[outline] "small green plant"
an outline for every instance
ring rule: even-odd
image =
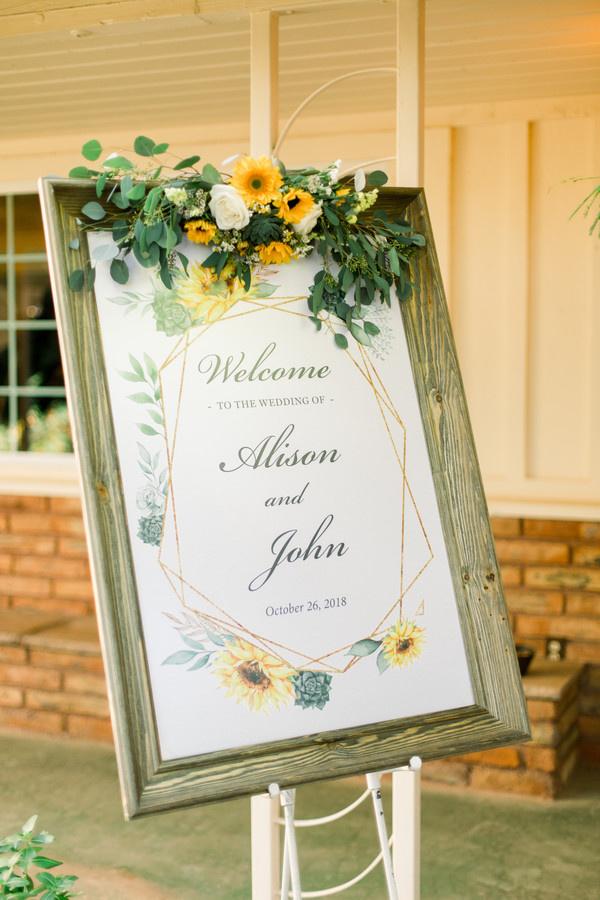
[[[585,217],[590,217],[589,235],[593,235],[597,228],[600,237],[600,183],[598,183],[584,198],[578,205],[571,215],[570,219],[582,211]],[[573,180],[577,181],[585,179],[578,178]]]
[[[37,816],[33,816],[22,826],[21,831],[0,840],[0,898],[18,898],[22,900],[38,897],[42,900],[67,900],[76,896],[71,889],[78,876],[54,875],[47,870],[61,866],[61,862],[43,855],[42,850],[46,845],[52,843],[54,839],[52,835],[44,831],[34,834]]]

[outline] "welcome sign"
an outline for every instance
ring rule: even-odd
[[[481,503],[480,485],[458,487],[458,506],[443,495],[445,446],[436,454],[429,415],[424,417],[423,361],[418,359],[413,322],[397,300],[372,312],[378,331],[369,342],[336,346],[327,319],[318,332],[305,302],[317,265],[309,259],[257,268],[248,286],[233,276],[216,279],[202,264],[205,248],[185,246],[189,262],[169,292],[135,261],[123,290],[99,264],[94,285],[77,311],[62,287],[61,334],[67,360],[79,348],[70,366],[71,409],[91,403],[90,370],[96,374],[101,422],[91,406],[79,414],[79,449],[87,491],[88,523],[128,814],[263,789],[274,779],[282,784],[399,764],[415,751],[425,756],[514,740],[525,731],[523,705],[493,557],[485,508],[473,511],[473,493]],[[425,341],[438,341],[433,328],[448,324],[437,284],[418,280],[416,298],[408,301],[418,318],[426,315]],[[440,434],[454,441],[458,479],[478,477],[468,433],[457,442],[452,435],[460,415],[448,407]],[[482,677],[474,632],[486,627],[497,672]],[[481,569],[469,563],[464,543],[482,541],[475,528],[485,529],[487,559]],[[459,559],[460,555],[494,615],[480,616]],[[510,682],[505,721],[497,705],[505,694],[491,686]],[[90,328],[95,344],[84,372],[80,349],[89,345]],[[88,453],[101,429],[111,430],[104,445]],[[151,735],[152,752],[143,749],[142,727]],[[108,238],[91,233],[88,252]],[[144,788],[133,785],[133,770],[144,773]],[[201,304],[203,325],[189,327]],[[115,471],[107,477],[109,444]],[[449,358],[454,391],[456,360]],[[47,197],[48,218],[57,200]],[[444,385],[438,381],[434,394],[443,397]]]

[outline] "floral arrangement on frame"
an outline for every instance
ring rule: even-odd
[[[177,160],[172,166],[162,162],[170,146],[139,135],[134,142],[134,152],[148,163],[138,164],[118,153],[108,154],[99,170],[80,165],[71,170],[70,177],[94,179],[98,200],[86,202],[80,213],[88,229],[110,231],[113,241],[96,249],[94,262],[109,261],[112,278],[123,286],[130,276],[125,259],[132,254],[140,265],[157,271],[163,289],[152,302],[158,330],[176,334],[219,316],[245,292],[265,290],[255,277],[259,266],[282,265],[316,252],[323,261],[309,290],[308,305],[317,330],[325,316],[338,322],[333,338],[339,347],[348,347],[348,334],[367,347],[380,328],[368,318],[369,308],[375,301],[390,305],[393,287],[401,300],[411,295],[410,258],[426,241],[404,219],[373,210],[379,188],[388,181],[384,171],[358,172],[352,177],[339,178],[339,161],[319,170],[315,168],[287,169],[281,161],[267,158],[233,157],[223,164],[234,163],[231,174],[221,172],[209,163],[198,169],[199,155]],[[191,267],[180,246],[184,236],[194,243],[208,245],[212,251],[202,264]],[[68,280],[75,292],[94,282],[93,263],[86,269],[73,269]],[[98,140],[89,140],[81,150],[88,163],[99,159],[103,151]],[[187,293],[181,284],[186,275],[192,284]]]
[[[97,200],[87,202],[80,211],[86,230],[110,232],[111,243],[94,246],[88,269],[74,269],[68,278],[72,291],[93,285],[96,263],[109,262],[112,279],[122,287],[129,281],[128,255],[159,276],[147,295],[125,290],[111,300],[129,312],[152,313],[156,329],[169,337],[182,335],[195,327],[218,320],[240,299],[270,297],[277,288],[266,280],[265,270],[317,253],[323,262],[309,290],[308,303],[312,320],[318,330],[326,319],[337,321],[333,339],[339,348],[348,348],[348,337],[369,348],[381,331],[368,312],[375,303],[390,306],[393,288],[401,301],[411,296],[410,259],[426,242],[405,220],[372,209],[388,176],[379,171],[339,179],[339,161],[324,168],[287,169],[278,159],[241,157],[224,161],[234,165],[231,174],[220,172],[210,163],[198,169],[199,156],[178,160],[172,167],[156,161],[168,153],[168,146],[141,135],[134,141],[134,151],[150,163],[144,167],[117,153],[107,156],[100,170],[78,165],[69,176],[94,180]],[[226,694],[254,711],[269,711],[293,704],[303,709],[323,709],[330,700],[334,676],[326,672],[292,668],[285,660],[239,636],[216,629],[199,614],[186,609],[181,618],[167,614],[186,647],[169,655],[162,664],[211,671]],[[138,464],[145,480],[137,493],[138,539],[151,546],[160,547],[168,490],[168,477],[160,453],[138,442]],[[378,673],[412,664],[422,653],[426,630],[413,622],[400,619],[381,636],[357,641],[347,652],[355,660],[375,654]],[[130,399],[142,406],[149,420],[137,426],[146,437],[165,437],[157,365],[146,353],[142,360],[129,356],[130,367],[119,374],[137,386]],[[212,250],[203,262],[191,262],[181,249],[184,239]],[[86,160],[94,163],[103,153],[99,142],[91,139],[81,149]]]

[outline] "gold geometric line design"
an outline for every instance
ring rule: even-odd
[[[161,567],[164,571],[169,573],[174,577],[182,580],[195,593],[220,612],[224,619],[210,615],[186,604],[187,608],[191,609],[202,616],[229,628],[233,628],[250,637],[259,643],[268,651],[272,651],[272,647],[275,646],[300,657],[312,664],[320,662],[320,658],[312,657],[287,645],[270,638],[265,638],[249,629],[228,613],[190,582],[172,570],[166,563],[162,562]],[[340,673],[344,670],[337,667],[330,666],[331,671]],[[289,661],[282,656],[283,661],[293,667]],[[340,651],[334,651],[331,656]]]
[[[293,653],[314,665],[323,665],[325,661],[351,647],[351,643],[318,657],[314,657],[269,638],[254,633],[238,622],[216,603],[183,577],[181,558],[179,527],[176,513],[173,482],[173,464],[187,355],[190,346],[216,324],[258,312],[271,310],[306,318],[311,318],[309,314],[287,309],[284,307],[301,299],[306,299],[305,294],[282,298],[275,302],[241,301],[253,305],[254,309],[224,315],[206,326],[190,340],[188,334],[184,347],[176,353],[172,349],[159,368],[159,378],[161,390],[161,403],[164,410],[162,371],[184,353],[172,449],[169,445],[169,434],[165,417],[165,443],[167,447],[168,491],[173,507],[173,522],[177,548],[179,573],[175,572],[162,560],[164,527],[159,549],[159,564],[165,573],[169,572],[181,583],[181,596],[177,592],[169,578],[169,582],[184,607],[194,610],[198,615],[219,621],[228,627],[235,627],[267,648],[275,646]],[[403,499],[407,490],[430,553],[429,558],[404,590],[401,576],[401,588],[399,596],[372,632],[371,637],[377,635],[382,625],[399,605],[401,612],[403,599],[433,559],[433,551],[405,471],[406,445],[406,429],[387,391],[379,374],[361,346],[358,344],[364,368],[346,351],[353,364],[367,382],[375,398],[403,477]],[[184,584],[220,612],[230,622],[224,622],[189,605],[185,600],[183,589]],[[401,460],[387,421],[384,409],[402,427],[404,435],[403,459]],[[359,661],[354,657],[342,668],[329,664],[328,671],[345,672]],[[403,571],[404,557],[404,498],[402,512],[402,530],[401,565]],[[383,394],[376,388],[370,369],[374,372]],[[331,331],[330,323],[326,322]]]
[[[205,334],[207,330],[217,324],[257,313],[269,309],[274,308],[279,309],[280,307],[304,298],[301,294],[300,296],[284,297],[271,305],[267,305],[267,302],[261,302],[257,300],[249,301],[244,300],[236,302],[224,315],[202,327],[194,337],[186,344],[186,348],[181,349],[177,354],[173,354],[171,358],[167,358],[163,363],[161,369],[171,364],[188,346],[192,346],[195,342]],[[238,302],[243,302],[257,307],[257,308],[230,314],[230,310],[234,308]],[[305,315],[298,312],[297,315]]]

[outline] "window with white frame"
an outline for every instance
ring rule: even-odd
[[[72,448],[66,405],[64,384],[44,242],[39,202],[36,194],[0,196],[0,451],[70,452]]]

